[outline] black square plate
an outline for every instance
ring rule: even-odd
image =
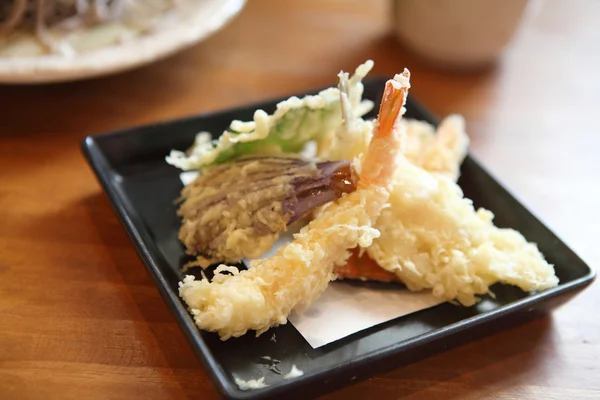
[[[82,143],[83,151],[164,299],[173,312],[197,355],[203,362],[219,390],[225,397],[235,399],[252,399],[272,397],[307,397],[324,393],[350,383],[399,366],[502,327],[528,319],[563,302],[594,280],[594,272],[469,156],[463,164],[460,184],[466,196],[494,213],[497,225],[520,230],[528,240],[537,243],[549,262],[554,264],[561,285],[543,293],[529,294],[512,287],[498,285],[493,288],[497,298],[487,298],[474,307],[459,307],[447,303],[381,324],[320,348],[314,350],[291,324],[277,327],[256,339],[253,334],[223,342],[215,334],[198,331],[177,293],[178,283],[183,275],[179,268],[186,257],[177,236],[180,223],[173,202],[179,195],[182,187],[178,170],[166,164],[165,157],[171,149],[184,149],[190,146],[198,131],[222,132],[233,119],[250,120],[258,107],[272,113],[279,99],[241,108],[88,137]],[[289,381],[266,368],[259,360],[264,355],[280,360],[279,368],[285,373],[295,364],[305,375]],[[247,380],[264,376],[269,387],[242,392],[235,383],[234,376]],[[365,82],[365,97],[379,103],[385,79],[373,79]],[[407,107],[407,117],[438,123],[436,119],[410,98]],[[269,339],[276,333],[276,342]]]

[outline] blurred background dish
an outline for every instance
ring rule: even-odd
[[[489,0],[394,0],[393,26],[397,39],[415,53],[436,66],[457,69],[482,67],[494,62],[509,44],[525,21],[529,11],[534,10],[538,2],[534,0],[507,0],[503,1]]]
[[[223,27],[242,10],[246,0],[44,0],[11,0],[0,2],[0,83],[11,83],[28,84],[70,81],[115,73],[147,64],[184,49],[206,38]]]

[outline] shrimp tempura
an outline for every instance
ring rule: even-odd
[[[217,268],[212,283],[205,280],[195,280],[193,276],[186,276],[180,284],[180,295],[190,308],[196,323],[201,329],[217,332],[223,340],[243,335],[249,330],[256,330],[258,335],[279,324],[285,324],[292,310],[309,305],[321,295],[331,280],[335,279],[334,266],[344,263],[350,255],[349,250],[357,246],[368,247],[380,233],[372,227],[390,197],[389,188],[394,172],[395,159],[400,152],[403,130],[400,123],[409,87],[409,71],[405,69],[402,74],[387,82],[378,118],[375,124],[371,142],[362,162],[356,162],[358,177],[357,190],[328,205],[322,212],[295,236],[295,240],[282,248],[271,259],[253,261],[250,269],[239,272],[236,268],[221,265]],[[233,275],[222,274],[226,270]]]

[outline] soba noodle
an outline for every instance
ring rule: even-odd
[[[18,30],[33,34],[47,50],[54,52],[61,51],[61,43],[48,33],[50,29],[58,29],[66,31],[78,28],[85,28],[106,22],[120,21],[126,19],[132,20],[136,14],[161,13],[175,6],[178,0],[0,0],[0,38],[7,37],[12,33]],[[149,16],[143,14],[141,18]]]

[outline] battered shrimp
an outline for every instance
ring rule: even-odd
[[[409,71],[405,69],[402,74],[387,82],[377,121],[374,125],[372,139],[363,160],[355,162],[358,175],[357,190],[330,204],[314,219],[295,236],[295,240],[282,248],[271,259],[253,261],[250,269],[239,272],[236,268],[222,265],[217,268],[212,283],[205,279],[197,281],[193,276],[186,276],[180,284],[180,295],[188,305],[198,327],[204,330],[218,332],[222,340],[243,335],[249,330],[256,330],[258,336],[273,326],[286,323],[288,316],[293,309],[306,307],[321,295],[331,280],[335,279],[334,266],[344,264],[350,255],[349,250],[357,246],[368,247],[379,234],[373,225],[388,200],[395,169],[395,159],[400,153],[404,134],[403,127],[400,123],[409,87]]]

